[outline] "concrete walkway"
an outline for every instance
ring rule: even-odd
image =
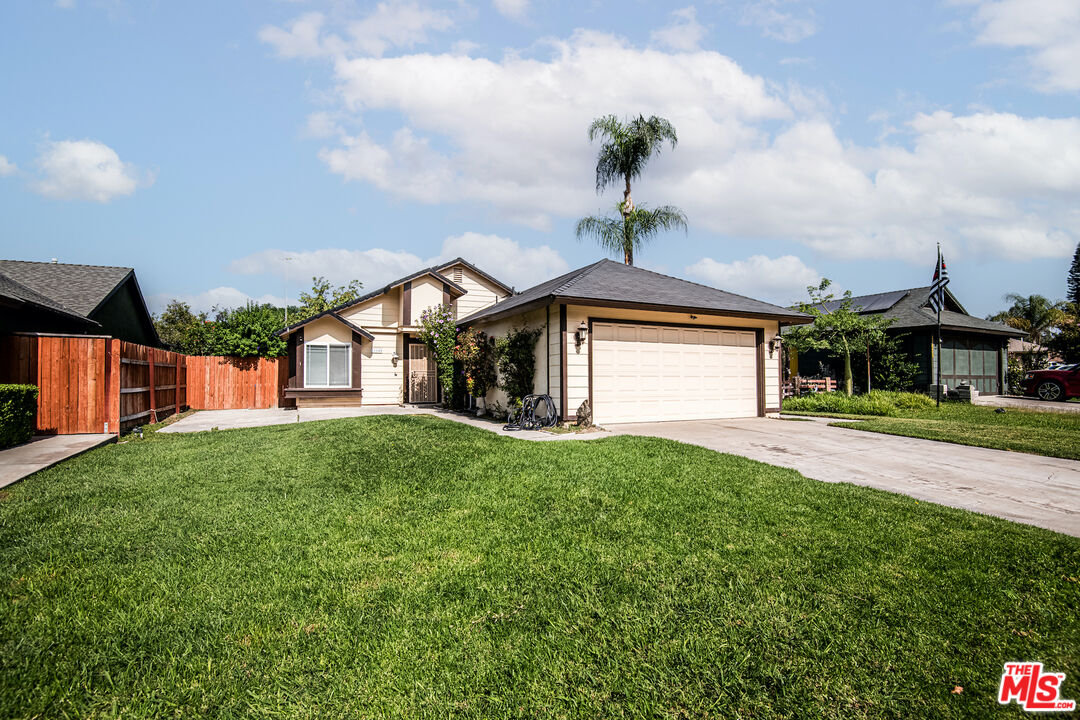
[[[920,499],[1043,527],[1080,537],[1080,462],[1019,453],[832,427],[823,422],[804,422],[762,418],[745,419],[612,425],[606,429],[615,434],[663,437],[798,470],[807,477],[827,482],[844,482],[896,492]]]
[[[984,406],[1001,407],[1043,412],[1072,413],[1080,413],[1080,402],[1057,402],[1045,401],[1029,397],[989,395],[975,398],[974,404]]]
[[[116,440],[116,436],[111,434],[82,434],[74,435],[37,436],[27,443],[0,451],[0,488],[7,486],[33,473],[47,468],[94,448]]]
[[[320,408],[200,411],[161,429],[159,433],[183,433],[256,427],[309,421],[384,415],[411,415],[426,414],[484,429],[498,434],[539,441],[549,441],[570,439],[582,437],[592,438],[600,436],[601,432],[580,435],[570,434],[559,434],[537,431],[503,431],[503,423],[445,410],[430,406],[408,406],[380,406],[349,408]]]

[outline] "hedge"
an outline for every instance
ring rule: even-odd
[[[0,384],[0,449],[29,441],[33,437],[37,405],[38,389],[35,385]]]

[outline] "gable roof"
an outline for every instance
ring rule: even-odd
[[[63,316],[68,319],[85,325],[91,328],[100,327],[100,324],[64,307],[60,304],[36,291],[25,286],[4,274],[0,273],[0,297],[13,301],[18,306],[30,305]]]
[[[428,275],[449,286],[451,290],[451,295],[459,297],[468,293],[465,289],[442,274],[440,271],[459,263],[501,287],[507,289],[507,292],[513,292],[507,286],[480,270],[460,257],[446,263],[422,269],[416,272],[393,281],[376,290],[334,307],[287,327],[275,334],[280,336],[285,335],[316,320],[329,315],[336,317],[355,329],[338,314],[345,310],[384,294],[394,288],[421,277]]]
[[[461,257],[459,257],[436,267],[440,272],[449,268],[457,264],[461,264],[470,270],[509,294],[515,294],[514,288],[509,286],[495,278]]]
[[[852,308],[861,314],[878,313],[894,321],[890,327],[897,328],[917,328],[937,325],[937,314],[928,306],[931,286],[852,297]],[[1020,337],[1023,333],[1002,323],[971,316],[951,291],[945,288],[946,302],[941,314],[941,322],[944,329],[982,332],[1000,335]],[[831,312],[840,306],[844,300],[835,300],[822,304],[824,309]]]
[[[700,284],[607,259],[605,259],[535,286],[479,311],[459,321],[460,324],[507,316],[547,305],[556,301],[575,302],[582,304],[643,307],[649,309],[772,318],[797,323],[808,322],[810,318],[806,314]]]
[[[83,317],[88,317],[117,290],[120,285],[134,272],[131,268],[111,266],[97,266],[61,263],[0,260],[0,273],[67,310]]]

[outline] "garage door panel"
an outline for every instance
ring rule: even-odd
[[[755,332],[612,323],[593,323],[593,389],[594,417],[602,423],[757,416],[757,346]]]

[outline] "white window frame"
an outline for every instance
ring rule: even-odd
[[[314,388],[343,389],[352,387],[352,348],[351,343],[314,342],[312,343],[305,343],[304,352],[304,379],[305,387]],[[330,355],[329,351],[330,347],[344,347],[347,351],[347,361],[346,384],[342,385],[329,385],[330,363]],[[312,384],[308,382],[309,362],[308,348],[313,347],[325,347],[327,360],[326,365],[326,378],[324,383],[320,384]]]

